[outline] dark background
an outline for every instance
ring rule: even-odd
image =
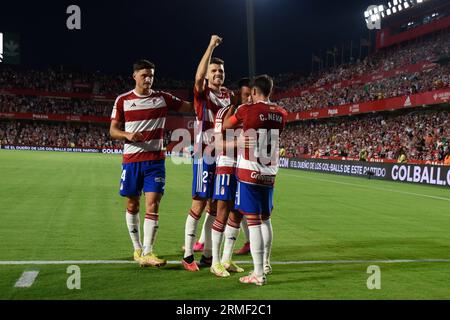
[[[216,49],[215,55],[225,59],[228,79],[237,79],[248,73],[246,13],[246,0],[201,0],[125,1],[41,1],[25,3],[17,1],[2,1],[0,9],[0,32],[20,33],[22,68],[60,67],[80,71],[99,71],[107,73],[129,73],[134,59],[147,58],[157,65],[157,76],[185,80],[193,79],[197,65],[209,41],[211,33],[223,36],[223,44]],[[353,38],[354,56],[359,56],[359,37],[369,37],[363,14],[368,5],[384,3],[371,0],[354,1],[306,0],[255,0],[256,72],[274,75],[288,72],[309,73],[311,68],[311,53],[325,57],[325,50],[337,45],[339,49],[337,61],[341,60],[341,45],[345,42],[348,46]],[[66,9],[71,3],[81,7],[81,30],[67,30],[66,25]],[[345,55],[348,61],[349,53],[348,48]]]

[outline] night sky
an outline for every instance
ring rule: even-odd
[[[248,72],[246,14],[245,0],[182,0],[146,1],[37,1],[26,3],[7,0],[1,2],[0,17],[0,31],[20,33],[21,39],[21,55],[22,65],[27,68],[57,67],[61,65],[78,70],[128,74],[135,59],[146,58],[156,63],[158,76],[187,80],[193,79],[197,65],[209,41],[211,33],[223,36],[223,43],[216,50],[214,55],[224,59],[228,79],[237,79]],[[311,54],[336,46],[353,39],[356,48],[360,36],[367,37],[368,33],[363,17],[364,10],[371,4],[382,4],[371,0],[354,1],[306,0],[254,0],[255,6],[256,68],[257,73],[277,74],[287,72],[310,72]],[[66,9],[71,3],[81,7],[81,30],[69,31],[66,27]],[[359,48],[354,51],[355,56],[359,53]]]

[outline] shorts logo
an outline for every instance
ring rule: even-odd
[[[220,190],[220,194],[223,195],[225,194],[225,189],[223,185]]]
[[[120,188],[120,190],[123,190],[123,183],[121,183]]]
[[[161,177],[156,177],[154,181],[157,183],[165,183],[165,178]]]

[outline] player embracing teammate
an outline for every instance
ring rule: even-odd
[[[196,115],[193,168],[192,203],[185,225],[185,243],[182,264],[187,271],[198,271],[199,267],[194,259],[194,247],[199,219],[206,208],[207,214],[205,221],[205,239],[202,258],[199,263],[210,267],[211,272],[220,277],[228,277],[230,272],[244,272],[230,259],[243,215],[247,221],[249,231],[250,247],[254,269],[249,275],[240,278],[240,282],[261,285],[266,284],[266,275],[271,273],[270,258],[272,242],[272,228],[270,218],[273,207],[273,196],[275,180],[278,169],[279,137],[286,124],[287,111],[269,101],[273,86],[273,80],[265,74],[252,80],[244,78],[239,84],[239,104],[231,105],[232,92],[223,87],[225,77],[224,60],[212,57],[213,51],[223,40],[214,34],[197,68],[194,89],[194,107]],[[133,77],[136,83],[135,89],[120,96],[116,100],[111,118],[110,134],[113,138],[125,140],[123,168],[121,179],[120,194],[127,198],[126,222],[135,251],[133,258],[143,266],[164,266],[167,260],[159,258],[153,251],[158,226],[159,204],[164,192],[165,179],[164,156],[162,137],[168,110],[185,112],[191,110],[192,105],[164,92],[151,90],[155,66],[147,60],[141,60],[135,63]],[[146,212],[144,224],[144,244],[140,242],[139,202],[142,190],[145,194]],[[220,248],[225,234],[224,254],[220,260]]]
[[[213,141],[213,132],[215,117],[219,110],[230,105],[231,92],[223,87],[225,77],[224,60],[212,57],[214,49],[221,43],[222,39],[218,35],[213,35],[207,48],[198,66],[195,78],[194,91],[194,106],[196,114],[193,170],[192,195],[192,204],[185,225],[185,236],[184,255],[182,263],[186,270],[194,272],[200,270],[194,259],[194,247],[199,219],[206,208],[207,214],[205,221],[205,240],[202,257],[199,263],[211,267],[212,259],[212,247],[211,230],[216,214],[216,206],[212,199],[213,195],[214,179],[216,167],[214,149],[211,145]]]
[[[265,285],[267,276],[271,271],[269,260],[272,240],[272,228],[270,220],[270,216],[273,209],[273,197],[275,180],[278,169],[279,143],[279,137],[286,124],[287,112],[281,107],[271,103],[269,99],[273,89],[273,80],[267,75],[257,76],[252,82],[251,87],[252,103],[241,105],[234,115],[231,110],[227,112],[223,124],[224,130],[237,128],[241,126],[246,141],[244,150],[238,153],[237,170],[237,186],[235,208],[240,215],[246,215],[250,236],[250,246],[254,269],[249,275],[240,278],[240,282],[259,285]]]

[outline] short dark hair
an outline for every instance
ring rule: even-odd
[[[238,81],[238,87],[239,89],[243,87],[250,87],[251,80],[249,79],[251,78],[243,78]]]
[[[133,64],[133,71],[138,71],[144,69],[155,69],[155,64],[149,61],[144,59],[141,59],[137,61]]]
[[[224,60],[221,59],[216,57],[212,57],[210,60],[210,64],[213,64],[224,65]]]
[[[259,75],[261,76],[257,76],[253,79],[252,84],[251,83],[252,88],[257,88],[261,91],[264,96],[268,97],[272,91],[273,87],[273,80],[270,76],[266,75]]]

